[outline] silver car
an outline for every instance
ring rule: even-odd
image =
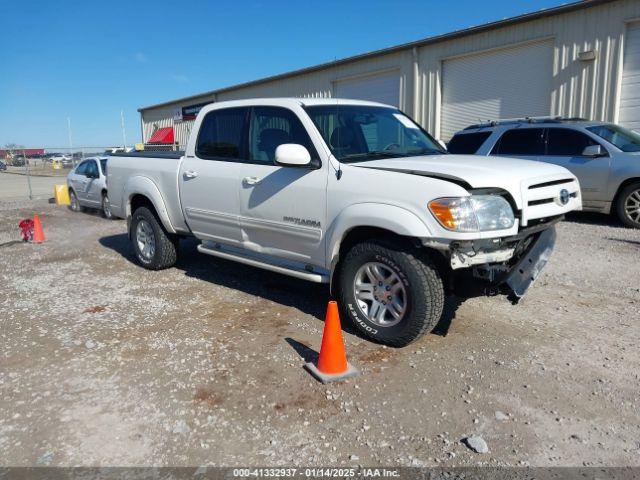
[[[101,209],[105,218],[111,219],[112,217],[106,182],[107,168],[108,157],[91,157],[83,160],[67,175],[67,182],[71,204],[72,211],[82,211],[85,207]]]
[[[581,186],[583,210],[615,214],[627,226],[640,228],[640,134],[615,124],[575,119],[541,117],[535,118],[504,120],[473,125],[457,133],[447,145],[449,151],[456,154],[499,155],[553,163],[567,168],[578,177]]]

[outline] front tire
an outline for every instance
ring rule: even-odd
[[[626,186],[618,196],[616,204],[616,212],[618,217],[622,223],[629,227],[640,229],[640,182]]]
[[[75,212],[80,212],[84,211],[84,207],[81,206],[74,190],[69,190],[70,204],[70,209]]]
[[[441,276],[429,259],[420,250],[402,248],[390,242],[374,241],[355,245],[345,256],[340,272],[340,288],[339,295],[343,312],[364,335],[378,342],[396,347],[402,347],[412,342],[436,326],[442,314],[444,301],[444,290]]]
[[[139,207],[133,213],[130,228],[130,236],[137,261],[143,267],[150,270],[158,270],[172,267],[177,262],[178,241],[177,237],[168,233],[164,228],[157,218],[155,214],[145,207]]]

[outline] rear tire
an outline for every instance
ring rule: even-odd
[[[351,320],[358,330],[368,337],[378,342],[396,347],[402,347],[414,341],[437,325],[443,312],[444,290],[441,276],[430,260],[424,253],[416,249],[407,249],[386,241],[373,241],[354,245],[344,258],[340,272],[340,285],[339,296],[344,315]],[[381,309],[387,309],[385,313],[380,314]]]
[[[177,236],[171,234],[166,231],[154,213],[145,207],[139,207],[133,212],[130,228],[130,236],[137,261],[143,267],[150,270],[157,270],[169,268],[175,265],[177,259],[178,245],[179,241]]]
[[[108,193],[104,192],[102,196],[102,200],[101,204],[102,210],[102,214],[104,218],[109,220],[113,219],[113,216],[111,212],[110,203],[108,196]]]
[[[640,229],[640,181],[627,186],[618,195],[615,207],[617,216],[623,224],[629,227]]]

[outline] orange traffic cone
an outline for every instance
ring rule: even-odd
[[[317,366],[310,362],[304,366],[312,375],[323,383],[342,380],[351,377],[357,376],[360,372],[354,367],[348,363],[342,333],[337,303],[331,300],[328,304],[320,352]]]
[[[45,237],[42,225],[39,217],[36,213],[36,215],[34,215],[34,229],[33,240],[31,240],[35,243],[42,243],[45,241]]]

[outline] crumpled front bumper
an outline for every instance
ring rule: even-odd
[[[505,239],[514,254],[508,260],[474,265],[467,268],[453,270],[453,292],[464,298],[487,295],[506,295],[511,302],[515,304],[523,297],[528,289],[542,271],[549,259],[554,247],[556,238],[555,223],[528,229],[520,233],[516,236]]]
[[[538,237],[529,247],[507,274],[500,286],[505,289],[509,298],[513,303],[517,303],[523,296],[542,271],[549,259],[554,248],[556,237],[555,227],[551,227],[539,233]]]

